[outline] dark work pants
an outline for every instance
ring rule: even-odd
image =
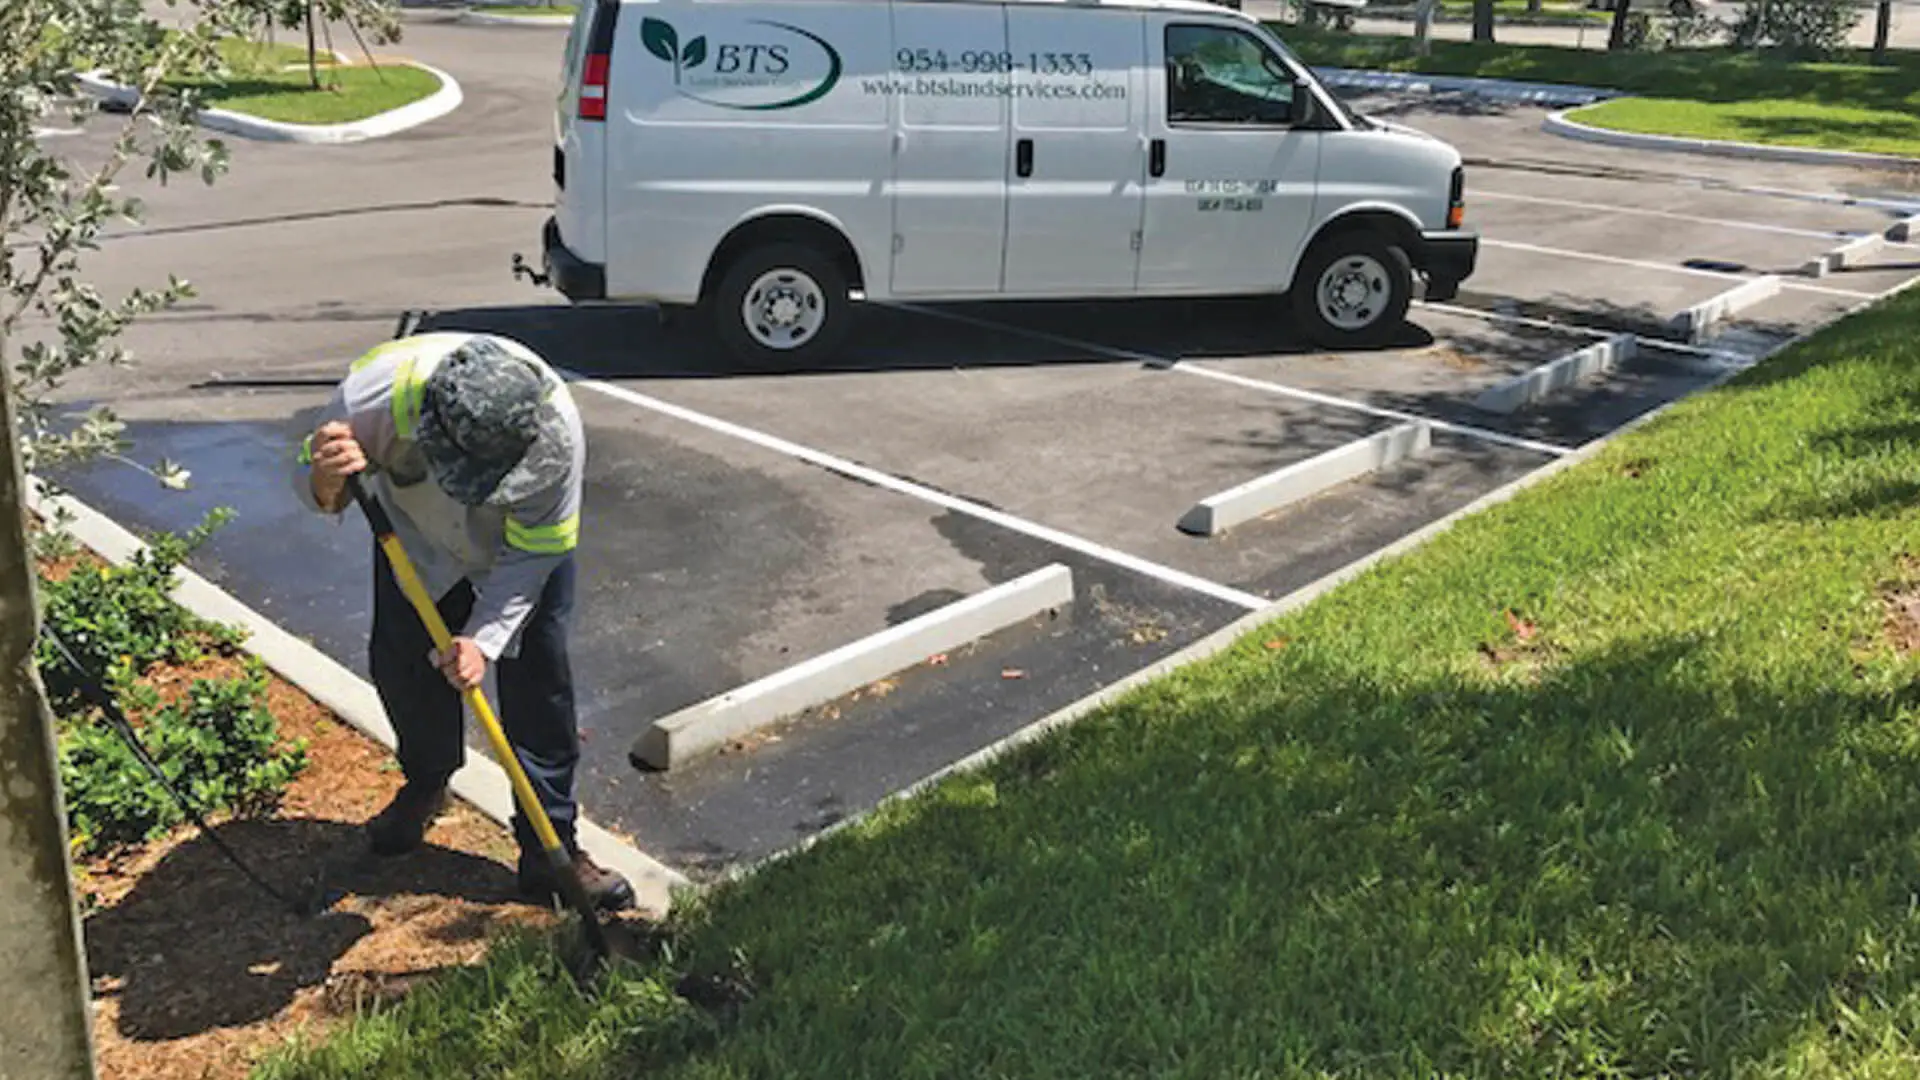
[[[495,709],[538,798],[568,851],[574,850],[574,780],[580,749],[568,649],[568,622],[574,602],[575,564],[570,555],[552,571],[524,624],[517,657],[503,657],[491,667],[497,689]],[[370,671],[398,740],[397,756],[408,782],[442,783],[464,763],[464,701],[428,659],[434,645],[424,625],[394,578],[384,551],[376,545],[374,553],[374,610],[370,644]],[[469,616],[475,594],[464,579],[437,602],[444,621],[456,634]],[[516,805],[513,827],[523,852],[537,856],[542,846]]]

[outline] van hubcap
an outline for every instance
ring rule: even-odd
[[[1342,330],[1361,330],[1377,321],[1386,310],[1392,291],[1391,280],[1387,270],[1378,260],[1366,255],[1350,255],[1337,260],[1324,271],[1319,280],[1316,292],[1318,312],[1328,323]]]
[[[784,350],[797,348],[813,339],[825,321],[827,304],[824,291],[810,276],[799,270],[783,268],[768,271],[757,278],[745,294],[741,310],[745,325],[757,342],[769,348]]]

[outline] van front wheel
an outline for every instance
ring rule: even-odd
[[[1367,348],[1385,345],[1401,327],[1411,302],[1414,272],[1405,251],[1374,231],[1353,230],[1325,238],[1311,248],[1298,269],[1292,291],[1293,308],[1311,341],[1326,348]]]
[[[845,277],[831,259],[804,245],[780,243],[749,251],[730,265],[711,300],[721,339],[742,360],[755,364],[799,365],[815,361],[833,352],[845,338],[850,315],[849,288]]]

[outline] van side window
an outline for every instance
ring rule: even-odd
[[[1223,26],[1169,25],[1165,32],[1168,122],[1172,124],[1277,126],[1289,124],[1295,79],[1284,63],[1251,34]]]

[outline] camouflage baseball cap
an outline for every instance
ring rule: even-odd
[[[473,335],[441,360],[426,381],[415,440],[438,487],[466,506],[511,504],[561,480],[571,459],[567,430],[553,402],[546,376],[534,365],[486,335]]]

